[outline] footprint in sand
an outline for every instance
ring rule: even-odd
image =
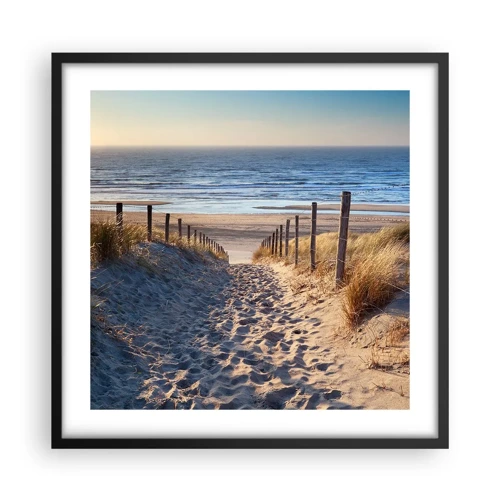
[[[340,399],[342,395],[342,392],[338,390],[331,390],[333,391],[324,394],[324,398],[328,400],[333,400]]]

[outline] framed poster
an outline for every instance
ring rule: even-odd
[[[448,55],[428,53],[225,53],[103,53],[85,54],[52,54],[52,244],[52,321],[52,446],[58,448],[448,448]]]

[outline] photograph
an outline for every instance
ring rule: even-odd
[[[90,326],[87,358],[90,365],[90,409],[94,412],[105,410],[395,410],[407,413],[411,409],[410,372],[410,89],[340,90],[185,90],[93,89],[90,93],[90,238],[87,255],[90,266]]]

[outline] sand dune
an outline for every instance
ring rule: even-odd
[[[91,408],[208,409],[306,409],[409,408],[409,379],[405,373],[388,374],[369,370],[358,355],[368,346],[352,341],[348,346],[339,336],[338,310],[334,300],[312,300],[303,294],[293,294],[288,285],[291,270],[281,265],[271,266],[247,264],[231,265],[208,256],[197,255],[158,243],[143,245],[121,260],[92,270],[92,377]]]

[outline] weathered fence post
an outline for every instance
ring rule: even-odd
[[[272,240],[271,251],[271,255],[274,255],[275,251],[275,234],[273,231],[272,236]]]
[[[348,227],[350,210],[351,200],[351,192],[343,191],[342,193],[340,218],[339,225],[339,230],[338,247],[336,267],[336,286],[339,286],[343,280],[344,276],[346,255],[348,232]]]
[[[123,238],[123,204],[121,203],[117,203],[116,206],[116,224],[118,232],[118,235],[120,247],[122,246]]]
[[[298,264],[298,260],[299,242],[299,217],[297,214],[295,217],[295,266],[299,265]]]
[[[152,239],[152,205],[147,205],[147,214],[148,234],[148,241],[151,241]]]
[[[191,231],[191,227],[189,224],[187,227],[187,234],[188,244],[190,243]]]
[[[290,220],[288,219],[286,220],[285,237],[285,257],[288,257],[289,251],[289,236],[290,224]]]
[[[276,228],[275,233],[275,255],[279,254],[278,253],[278,249],[279,233],[279,228]]]
[[[165,219],[165,240],[168,244],[169,238],[169,231],[170,219],[170,215],[171,214],[167,213]]]
[[[195,228],[193,237],[194,243],[195,245],[197,242],[197,231]]]
[[[316,266],[316,233],[317,211],[317,203],[313,201],[312,205],[311,226],[311,233],[310,252],[311,270],[315,270]]]
[[[283,225],[280,225],[279,228],[280,243],[279,244],[279,256],[282,257],[283,245]]]
[[[201,246],[202,243],[202,238],[203,234],[200,230],[199,237],[199,242]]]
[[[117,203],[116,206],[116,225],[119,227],[123,225],[123,204],[121,203]]]
[[[182,220],[180,217],[178,220],[178,231],[179,239],[182,239]]]

